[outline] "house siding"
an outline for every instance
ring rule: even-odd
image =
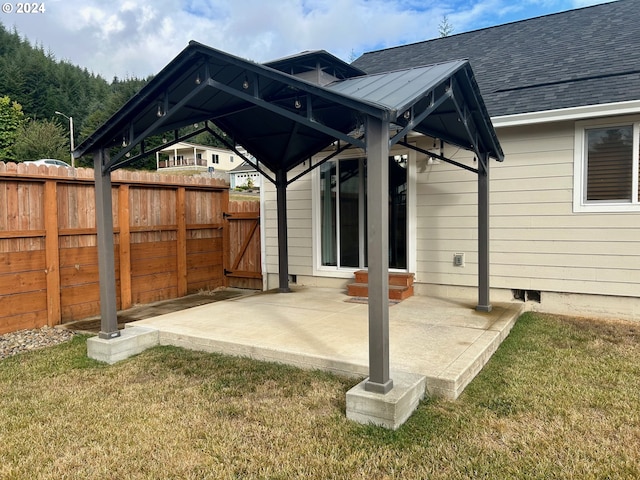
[[[503,163],[491,162],[490,173],[490,257],[491,287],[497,289],[640,297],[640,213],[573,213],[575,121],[554,123],[501,128],[497,132],[506,157]],[[428,164],[425,156],[418,155],[416,172],[416,280],[419,291],[428,293],[438,286],[477,287],[477,176],[472,173],[446,163]],[[313,276],[311,174],[290,185],[288,193],[290,274]],[[267,273],[277,273],[277,225],[275,215],[275,192],[271,186],[267,194]],[[472,166],[473,160],[468,153],[447,146],[444,154]],[[465,253],[465,267],[456,267],[453,263],[453,253]],[[430,149],[432,141],[424,139],[420,146]]]
[[[491,285],[495,288],[625,296],[640,296],[640,253],[637,240],[640,236],[640,213],[573,213],[574,121],[536,126],[503,128],[497,132],[505,153],[505,163],[491,163],[490,179],[491,199],[490,239]],[[475,175],[446,164],[427,166],[428,171],[418,175],[417,196],[418,203],[417,228],[418,282],[443,285],[477,286],[477,188]],[[465,268],[454,267],[453,253],[465,253]]]
[[[564,122],[544,125],[502,129],[498,131],[507,159],[504,164],[492,169],[492,207],[491,250],[492,282],[495,287],[603,295],[640,296],[640,252],[637,247],[640,230],[640,214],[631,212],[619,213],[573,213],[573,169],[575,134],[575,122]]]
[[[181,142],[161,150],[156,155],[158,169],[201,169],[205,170],[211,166],[217,171],[227,172],[237,167],[242,160],[235,152],[226,149]],[[218,155],[218,163],[213,163],[213,155]],[[161,160],[159,156],[168,157]],[[202,157],[197,159],[197,154]],[[181,161],[176,157],[182,157]],[[167,162],[171,166],[166,166]]]
[[[311,175],[305,175],[287,187],[287,210],[289,258],[289,274],[294,275],[313,276],[312,233],[312,208]],[[277,218],[277,200],[275,188],[270,182],[264,182],[265,232],[266,274],[278,274],[278,241]],[[289,174],[289,179],[303,171],[303,167],[299,167]],[[275,284],[268,283],[268,289],[277,285],[277,279]]]

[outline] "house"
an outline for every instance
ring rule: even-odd
[[[230,150],[218,147],[201,145],[187,142],[179,142],[160,150],[156,154],[157,170],[163,170],[167,169],[176,170],[215,171],[227,172],[233,169],[241,162],[236,153]]]
[[[245,161],[229,172],[230,188],[234,189],[238,187],[248,187],[260,189],[262,184],[261,175],[252,165]]]
[[[388,269],[415,274],[417,294],[460,297],[477,291],[476,312],[491,312],[490,290],[496,300],[538,300],[540,309],[633,317],[640,311],[639,204],[640,52],[637,48],[638,0],[621,1],[363,55],[351,66],[324,51],[306,52],[262,65],[192,42],[137,94],[74,151],[74,157],[93,156],[96,191],[96,218],[100,287],[101,331],[93,343],[116,357],[149,332],[140,331],[123,334],[118,330],[111,173],[148,154],[143,145],[149,135],[172,131],[177,144],[182,126],[204,123],[190,137],[209,132],[242,157],[236,141],[254,154],[258,171],[268,180],[261,190],[266,286],[288,293],[290,281],[312,285],[345,286],[358,268],[369,270],[368,327],[369,376],[351,393],[368,412],[391,411],[420,397],[420,378],[393,384],[389,360]]]
[[[640,314],[640,90],[640,6],[637,0],[622,0],[364,54],[351,65],[371,75],[468,58],[506,159],[492,166],[490,177],[490,280],[493,300],[528,300],[540,311],[637,319]],[[457,297],[475,295],[479,264],[477,204],[478,190],[474,175],[459,165],[472,168],[479,163],[472,153],[451,146],[445,139],[410,133],[404,145],[396,144],[389,155],[389,265],[392,270],[415,273],[415,294]],[[321,158],[333,158],[289,186],[287,200],[288,215],[289,279],[299,284],[342,287],[353,281],[355,271],[366,268],[367,229],[364,204],[367,196],[367,158],[363,149],[346,149],[340,153],[336,144],[297,168],[301,171]],[[265,276],[268,289],[278,285],[276,189],[265,181],[263,204]],[[284,71],[289,67],[276,62],[269,65]]]

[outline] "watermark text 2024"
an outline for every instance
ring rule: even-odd
[[[2,4],[1,9],[2,13],[8,14],[12,13],[19,14],[36,14],[45,13],[46,11],[45,3],[31,2],[19,2],[15,3],[7,2]]]

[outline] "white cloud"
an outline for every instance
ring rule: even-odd
[[[600,0],[524,0],[520,3],[509,0],[444,0],[432,3],[420,0],[258,0],[75,0],[46,0],[47,13],[30,15],[0,14],[0,20],[9,30],[15,25],[23,36],[53,52],[58,59],[65,59],[100,74],[106,78],[133,76],[143,77],[156,73],[193,39],[221,50],[257,61],[267,61],[305,50],[324,49],[346,60],[356,53],[434,38],[443,15],[447,14],[455,33],[594,3],[604,3]]]

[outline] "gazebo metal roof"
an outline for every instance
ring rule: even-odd
[[[117,322],[111,191],[111,172],[156,151],[205,131],[213,133],[231,148],[240,144],[257,159],[256,168],[277,186],[279,278],[280,291],[288,291],[288,260],[286,199],[287,185],[299,177],[287,178],[292,169],[337,141],[366,150],[368,161],[368,235],[370,376],[366,389],[384,393],[394,386],[389,375],[388,324],[388,198],[388,157],[391,146],[398,143],[473,171],[478,175],[478,200],[479,310],[490,311],[489,294],[488,226],[489,212],[488,178],[490,157],[502,162],[503,154],[468,62],[461,60],[368,76],[323,51],[305,53],[263,64],[248,61],[192,41],[184,50],[104,124],[76,148],[74,157],[93,154],[95,172],[101,311],[101,338],[119,337]],[[477,159],[477,169],[411,145],[405,139],[410,132],[418,132],[474,152]],[[172,131],[174,136],[160,147],[147,149],[144,142],[148,137]],[[179,128],[198,124],[194,132],[179,136]],[[225,133],[220,135],[210,127],[209,121]],[[307,172],[318,166],[310,163]]]

